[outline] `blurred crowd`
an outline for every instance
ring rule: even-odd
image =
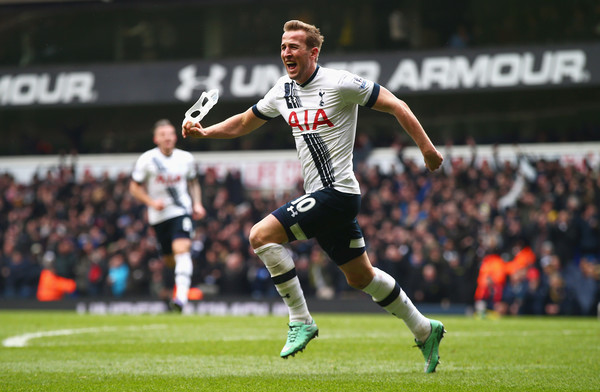
[[[479,305],[506,314],[553,314],[594,315],[600,300],[600,221],[600,170],[585,159],[579,165],[519,155],[516,162],[500,161],[496,153],[488,157],[480,157],[474,144],[471,158],[458,158],[447,152],[443,168],[433,173],[427,172],[421,162],[405,159],[402,146],[397,146],[398,165],[388,173],[365,162],[369,151],[357,151],[355,163],[356,174],[362,187],[363,201],[358,219],[363,230],[372,263],[389,272],[416,303],[474,304],[476,290],[483,294],[477,298]],[[41,271],[52,271],[56,276],[73,280],[76,288],[66,296],[76,298],[103,298],[138,297],[168,299],[173,293],[173,271],[164,265],[159,255],[153,230],[146,224],[145,209],[128,194],[129,172],[114,178],[83,173],[76,177],[77,166],[64,165],[36,175],[29,184],[17,183],[10,174],[0,175],[0,293],[3,298],[36,298]],[[265,298],[277,296],[268,273],[249,245],[248,235],[252,225],[278,206],[302,193],[301,185],[285,194],[244,189],[240,172],[231,171],[222,179],[210,168],[202,168],[200,177],[207,217],[197,223],[191,251],[194,262],[193,284],[208,293]],[[357,292],[349,288],[342,275],[313,240],[289,244],[306,295],[322,298],[352,297]],[[533,253],[532,263],[505,271],[500,284],[490,279],[489,287],[481,287],[480,267],[485,257],[493,255],[507,263],[525,249]]]

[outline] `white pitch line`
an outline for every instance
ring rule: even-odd
[[[109,332],[113,332],[122,328],[116,327],[93,327],[91,328],[69,329],[56,330],[27,333],[7,338],[2,341],[2,345],[5,347],[25,347],[31,339],[46,337],[61,336],[88,333]],[[141,328],[137,327],[126,327],[125,329],[133,330],[144,329],[164,328],[164,325],[153,325],[149,326],[145,326]]]

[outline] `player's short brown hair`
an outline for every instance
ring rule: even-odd
[[[324,41],[324,38],[321,34],[319,28],[313,25],[303,22],[299,20],[289,20],[284,24],[283,29],[284,32],[302,30],[306,32],[306,45],[310,48],[317,47],[319,51],[321,51],[321,47]]]
[[[166,126],[173,126],[171,122],[167,119],[161,119],[155,122],[153,129],[153,134],[159,127]]]

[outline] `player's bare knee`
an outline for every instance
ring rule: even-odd
[[[187,238],[178,238],[173,241],[172,246],[173,253],[174,255],[186,253],[190,251],[191,245],[191,240]]]
[[[252,227],[250,231],[249,238],[250,245],[251,245],[253,249],[257,249],[262,246],[268,243],[264,234],[264,229],[263,231],[259,222]]]
[[[370,282],[373,278],[365,275],[360,275],[354,274],[352,275],[346,274],[346,279],[349,286],[355,289],[361,290],[367,286]]]

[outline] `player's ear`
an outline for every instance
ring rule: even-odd
[[[313,47],[311,50],[311,57],[312,57],[316,60],[314,61],[318,60],[319,53],[319,49],[317,47]]]

